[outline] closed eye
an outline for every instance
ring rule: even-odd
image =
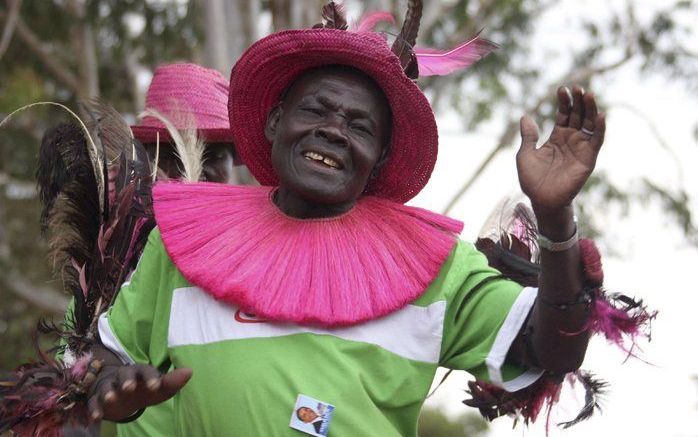
[[[368,135],[373,136],[373,132],[367,127],[361,124],[356,123],[352,123],[350,126],[351,130],[357,131],[363,134],[367,134]]]
[[[301,111],[309,113],[316,115],[322,115],[323,113],[323,109],[318,107],[307,106],[299,108]]]

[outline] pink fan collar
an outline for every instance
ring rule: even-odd
[[[300,220],[286,216],[269,200],[273,187],[228,186],[208,183],[188,184],[158,183],[153,192],[156,219],[166,248],[172,260],[187,280],[203,289],[217,299],[234,305],[265,319],[331,327],[354,324],[381,317],[401,308],[421,295],[437,275],[456,242],[462,223],[438,214],[374,197],[363,197],[351,211],[339,217],[317,220]]]

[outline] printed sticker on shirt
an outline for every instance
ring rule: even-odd
[[[335,407],[332,405],[318,400],[305,395],[299,394],[291,416],[290,427],[297,430],[313,436],[322,437],[327,436]]]

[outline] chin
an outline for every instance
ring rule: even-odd
[[[353,196],[343,190],[333,188],[327,184],[314,184],[301,183],[297,184],[287,184],[286,186],[290,188],[305,200],[316,204],[331,205],[341,204],[354,201]]]

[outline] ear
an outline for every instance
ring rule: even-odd
[[[382,167],[387,161],[389,157],[389,147],[385,146],[382,151],[380,156],[373,168],[370,178],[370,180],[375,179],[378,175]]]
[[[282,113],[281,104],[279,103],[273,107],[269,113],[266,121],[265,130],[265,136],[267,140],[272,144],[276,134],[278,124]]]

